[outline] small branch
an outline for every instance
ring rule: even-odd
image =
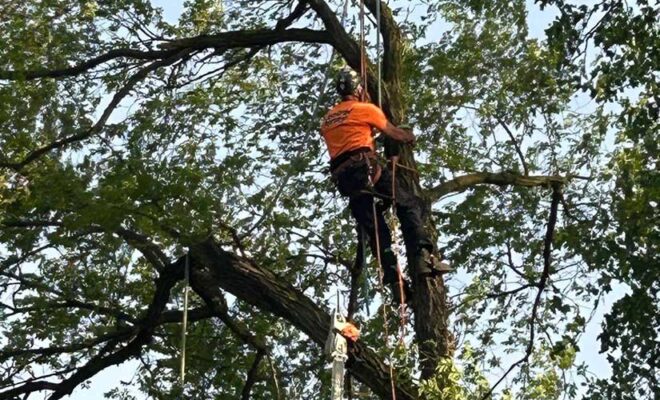
[[[40,220],[9,220],[7,221],[2,221],[0,224],[1,226],[9,228],[23,228],[46,227],[60,227],[64,224],[58,221]]]
[[[291,24],[304,15],[308,8],[307,0],[300,0],[292,12],[286,17],[280,20],[276,23],[275,30],[283,30],[291,25]]]
[[[102,343],[112,340],[122,340],[128,338],[136,329],[132,327],[119,330],[81,343],[73,344],[66,346],[57,346],[42,348],[38,348],[14,350],[7,350],[0,353],[0,362],[8,359],[14,357],[26,355],[36,355],[41,357],[65,353],[72,353],[87,349],[90,349]]]
[[[261,362],[265,356],[265,352],[260,350],[256,352],[255,358],[249,371],[243,388],[241,396],[241,400],[249,400],[250,398],[252,388],[256,382],[258,378],[258,372],[259,366]]]
[[[553,189],[550,214],[545,237],[543,254],[544,266],[539,282],[535,285],[538,290],[531,312],[529,324],[529,332],[530,338],[524,356],[520,359],[511,365],[504,375],[496,382],[482,398],[482,400],[488,399],[500,383],[517,367],[528,360],[532,353],[534,347],[535,333],[535,325],[536,325],[538,309],[540,305],[543,293],[547,285],[550,273],[551,265],[551,253],[555,227],[557,220],[557,213],[558,207],[561,197],[561,188],[556,184]]]
[[[507,240],[506,244],[507,250],[507,260],[509,268],[516,274],[524,279],[528,279],[515,265],[513,261],[511,245],[510,244],[510,240]]]
[[[279,382],[277,378],[277,372],[274,363],[272,359],[268,354],[267,357],[271,370],[271,376],[275,387],[277,398],[277,400],[281,400],[280,386]]]
[[[118,228],[115,232],[118,236],[122,238],[130,245],[139,250],[152,265],[160,272],[169,262],[168,257],[152,242],[146,236],[126,228]],[[61,221],[39,220],[12,220],[0,222],[0,226],[12,228],[58,227],[63,227],[64,225]],[[90,232],[104,232],[103,228],[97,225],[92,225]]]
[[[67,299],[62,302],[46,304],[46,305],[38,307],[34,307],[16,308],[12,314],[27,313],[40,310],[50,309],[73,308],[83,309],[91,311],[101,315],[105,315],[113,317],[118,320],[126,321],[132,323],[136,322],[135,318],[119,310],[101,306],[91,303],[87,303],[73,299]]]
[[[496,292],[490,293],[486,295],[486,298],[492,299],[515,294],[520,292],[526,289],[534,287],[537,287],[537,284],[533,283],[529,283],[531,284],[526,284],[514,289],[502,292]]]
[[[267,353],[268,348],[265,342],[260,338],[252,334],[250,330],[239,321],[235,319],[229,314],[226,300],[221,291],[218,287],[213,288],[211,293],[210,288],[206,287],[202,288],[202,282],[197,281],[196,274],[192,273],[191,285],[193,289],[205,302],[212,315],[218,318],[240,339],[244,342],[250,345],[255,349],[262,352]]]
[[[505,122],[501,118],[495,117],[498,122],[504,129],[507,133],[510,139],[511,143],[514,147],[517,153],[524,171],[524,175],[527,176],[529,175],[529,170],[528,165],[526,162],[520,146],[513,133]]]
[[[356,256],[353,264],[350,269],[351,279],[350,286],[349,301],[347,309],[347,318],[351,319],[357,310],[359,285],[359,279],[363,272],[365,257],[365,238],[362,229],[359,225],[356,225],[357,243]]]

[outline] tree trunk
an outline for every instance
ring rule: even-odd
[[[422,378],[428,378],[432,376],[438,363],[442,357],[450,357],[453,353],[453,337],[448,326],[449,311],[446,286],[442,277],[419,278],[412,257],[416,249],[406,248],[409,263],[408,270],[412,280],[415,295],[413,305],[416,337],[419,347],[421,362]],[[382,3],[381,31],[384,39],[383,72],[382,78],[385,98],[383,109],[394,124],[400,124],[405,121],[406,112],[405,97],[401,83],[403,68],[403,50],[404,40],[389,8]],[[426,230],[436,244],[440,235],[432,219],[431,200],[425,196],[420,184],[418,174],[407,169],[399,168],[395,174],[401,190],[407,190],[417,195],[421,201],[424,212],[423,218]],[[390,140],[385,140],[385,157],[398,155],[400,164],[417,170],[412,145],[401,145]],[[370,80],[369,89],[373,99],[377,93],[374,80]],[[376,0],[367,0],[366,4],[374,14]],[[437,257],[441,256],[439,250],[435,249],[434,254]]]
[[[419,347],[421,363],[422,379],[430,378],[435,372],[436,366],[442,357],[451,357],[453,353],[453,336],[449,329],[448,323],[449,311],[446,287],[442,276],[432,277],[419,277],[413,257],[417,249],[406,247],[408,258],[408,271],[412,281],[414,293],[413,309],[415,317],[414,322],[416,337]],[[432,218],[430,199],[423,194],[419,181],[419,176],[415,173],[399,168],[396,173],[399,187],[414,193],[420,198],[424,211],[423,218],[426,230],[431,237],[433,243],[437,243],[439,235]],[[406,166],[415,167],[415,162],[413,153],[409,145],[399,151],[400,163]],[[440,258],[440,251],[436,248],[433,255]]]

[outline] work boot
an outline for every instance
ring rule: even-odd
[[[417,274],[424,276],[433,276],[440,275],[454,271],[446,262],[443,262],[436,257],[427,248],[423,248],[418,251],[417,257]]]
[[[402,302],[401,295],[401,289],[398,281],[392,282],[387,284],[392,294],[393,301],[392,302],[394,306],[399,306],[404,303],[408,304],[412,304],[412,291],[408,282],[403,279],[403,294],[404,298]]]

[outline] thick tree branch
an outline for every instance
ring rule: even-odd
[[[333,38],[331,44],[340,52],[347,63],[356,71],[360,71],[360,50],[358,44],[346,31],[337,17],[335,13],[324,0],[308,0],[309,5],[317,14],[322,21],[329,35]]]
[[[158,59],[157,56],[166,57],[150,64],[133,75],[124,86],[115,95],[104,111],[100,119],[91,128],[74,135],[63,138],[30,152],[23,160],[16,162],[0,162],[0,167],[9,168],[19,171],[26,165],[52,150],[86,139],[100,132],[114,110],[119,104],[130,92],[136,84],[147,77],[149,73],[163,66],[170,65],[195,51],[213,48],[217,50],[271,45],[279,43],[292,41],[314,43],[333,43],[333,38],[328,32],[305,29],[281,29],[300,15],[305,9],[296,9],[290,17],[281,21],[276,29],[268,29],[225,32],[213,35],[205,35],[175,40],[160,44],[164,51],[154,52],[131,51],[127,49],[112,51],[71,69],[51,71],[23,72],[10,72],[0,73],[0,79],[10,79],[11,77],[28,76],[35,78],[42,77],[57,77],[74,75],[83,72],[114,58],[132,56],[143,59]]]
[[[399,90],[398,83],[400,66],[398,60],[399,53],[401,49],[400,32],[389,7],[381,2],[381,32],[383,32],[383,43],[384,47],[383,60],[383,79],[385,83],[382,87],[382,108],[387,115],[397,120],[401,116],[393,115],[392,109],[397,108],[399,104],[393,105],[390,93],[393,85]],[[333,37],[332,45],[339,52],[350,67],[357,71],[361,69],[361,61],[359,44],[348,34],[334,12],[324,0],[307,0],[322,21],[326,29]],[[377,77],[375,71],[367,58],[366,62],[369,73],[367,86],[371,99],[377,99]],[[365,4],[371,13],[375,15],[376,0],[366,0]]]
[[[321,309],[300,291],[268,270],[255,264],[251,261],[221,249],[211,239],[191,247],[192,273],[191,283],[195,291],[208,302],[215,303],[219,286],[241,299],[265,311],[285,319],[306,334],[319,345],[324,344],[331,319],[330,315]],[[358,341],[351,356],[353,363],[351,369],[352,375],[371,388],[373,392],[383,397],[389,395],[389,369],[374,352]],[[397,380],[397,400],[409,400],[416,398],[415,390],[407,383],[405,377],[401,376]]]
[[[22,394],[36,392],[46,390],[57,390],[58,384],[46,381],[36,381],[34,382],[29,382],[25,384],[20,386],[0,393],[0,399],[14,400],[18,398],[18,396]]]
[[[306,9],[305,4],[300,3],[289,16],[279,21],[275,29],[243,30],[226,32],[164,42],[160,46],[163,50],[146,51],[124,48],[114,49],[91,59],[82,62],[70,68],[36,70],[32,71],[0,71],[0,80],[18,80],[23,79],[30,80],[42,78],[60,78],[78,75],[89,71],[98,66],[113,60],[123,58],[138,60],[164,60],[173,56],[182,49],[191,49],[222,48],[226,49],[270,45],[282,42],[291,41],[330,43],[330,36],[325,32],[303,29],[283,30],[302,15]]]
[[[60,69],[47,69],[31,71],[4,71],[0,70],[0,80],[22,80],[20,79],[30,80],[42,78],[57,78],[73,76],[81,74],[109,61],[121,58],[126,58],[138,60],[153,60],[164,59],[172,56],[177,52],[175,50],[142,51],[133,49],[122,48],[120,49],[115,49],[86,61],[80,63],[73,67]]]
[[[157,271],[162,271],[165,265],[169,262],[167,257],[160,248],[150,241],[148,237],[132,230],[124,228],[119,228],[114,232],[121,237],[130,245],[139,250],[154,267]]]
[[[329,32],[309,29],[260,29],[256,30],[251,30],[224,32],[211,35],[202,35],[194,37],[178,39],[160,44],[160,47],[167,50],[181,50],[185,49],[192,50],[202,50],[210,48],[219,49],[250,48],[248,47],[266,46],[286,42],[324,43],[329,44],[333,43],[333,38]]]
[[[207,307],[200,307],[188,311],[188,322],[194,322],[210,318],[214,316],[214,313]],[[159,324],[172,323],[181,323],[183,319],[183,311],[177,310],[172,310],[163,312],[159,320]]]
[[[429,195],[432,201],[436,201],[448,194],[461,192],[469,188],[482,184],[491,184],[501,186],[506,186],[510,185],[528,187],[546,186],[566,183],[567,178],[560,176],[524,176],[509,172],[489,173],[491,172],[483,172],[464,175],[445,182],[429,190]]]

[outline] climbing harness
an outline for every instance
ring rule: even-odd
[[[182,389],[185,382],[186,343],[187,333],[188,311],[189,305],[188,306],[189,292],[189,256],[187,253],[185,257],[184,280],[184,286],[183,295],[184,299],[182,323],[181,344],[180,376],[180,381]]]

